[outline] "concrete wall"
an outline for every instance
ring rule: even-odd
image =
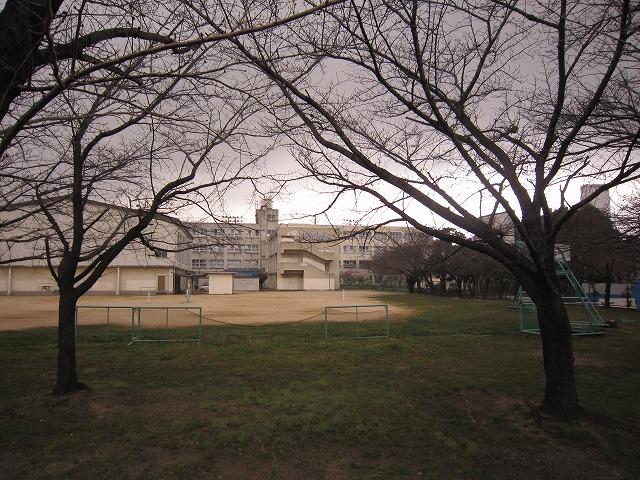
[[[335,289],[334,277],[318,279],[320,278],[310,278],[304,277],[303,288],[305,290],[331,290]]]
[[[107,269],[96,283],[91,289],[90,292],[97,293],[114,294],[117,289],[117,281],[118,273],[116,268],[107,268]]]
[[[7,292],[8,288],[9,272],[9,268],[7,267],[0,267],[0,294],[2,294],[2,292]]]
[[[331,233],[326,226],[294,225],[281,225],[270,239],[269,244],[269,260],[267,266],[267,288],[276,288],[280,290],[324,290],[335,289],[339,283],[340,267],[340,249],[335,243],[321,241],[325,238],[330,238]]]
[[[302,273],[298,274],[284,274],[279,276],[277,283],[277,290],[300,290],[304,289],[304,277]]]
[[[233,277],[233,292],[246,291],[259,291],[259,277]]]
[[[149,287],[156,291],[158,284],[158,277],[162,275],[165,279],[165,289],[159,293],[173,293],[173,268],[138,267],[120,267],[120,294],[141,294],[140,287]],[[47,267],[15,267],[11,268],[11,294],[34,294],[58,292],[57,286]],[[89,293],[117,294],[118,267],[107,268],[107,270],[90,290]],[[0,272],[0,293],[8,294],[9,272],[9,267],[1,267]]]
[[[167,217],[157,216],[145,231],[145,236],[155,249],[150,249],[138,241],[130,242],[109,266],[134,267],[140,266],[185,268],[191,265],[180,264],[189,258],[171,251],[184,245],[190,238],[188,232]],[[4,248],[0,250],[0,258],[9,263],[15,258],[37,257],[45,253],[44,234],[53,233],[49,221],[41,214],[35,214],[11,226],[13,230],[4,230],[3,237],[7,242]],[[119,240],[122,232],[136,223],[136,215],[132,215],[131,211],[89,201],[85,210],[85,220],[89,223],[92,219],[97,221],[86,233],[84,243],[88,248],[105,243],[110,245]],[[70,205],[61,205],[53,214],[65,235],[70,238],[72,233],[71,226]],[[45,260],[21,260],[11,263],[17,267],[46,267]],[[18,218],[30,208],[20,210],[0,212],[0,217],[5,220]],[[28,242],[12,242],[11,238],[19,238],[23,236],[34,237],[35,240]],[[61,246],[52,245],[54,252]],[[114,231],[118,233],[111,238]],[[40,238],[38,232],[44,233]]]
[[[612,283],[611,286],[610,302],[612,306],[627,307],[627,301],[625,291],[628,287],[630,296],[631,304],[630,308],[636,308],[640,309],[636,302],[636,297],[634,291],[634,284],[620,283]],[[596,304],[604,304],[605,291],[606,285],[603,283],[583,283],[582,286],[584,290],[592,301]]]
[[[173,270],[169,268],[139,267],[124,267],[120,269],[120,293],[139,294],[149,288],[160,293],[173,293]],[[164,290],[158,290],[158,277],[164,277]]]
[[[58,289],[55,281],[51,275],[48,268],[44,267],[38,267],[34,268],[28,267],[12,267],[11,289],[12,293],[44,293],[57,291]]]
[[[233,273],[223,273],[213,273],[209,274],[209,294],[215,295],[224,294],[233,294]]]

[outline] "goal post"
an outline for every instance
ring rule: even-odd
[[[150,298],[153,291],[154,295],[158,293],[155,287],[143,286],[140,289],[141,294],[146,296],[147,300],[147,303],[150,303]]]
[[[129,345],[139,342],[189,342],[202,343],[202,307],[198,306],[144,305],[77,305],[75,314],[76,329],[76,339],[79,326],[100,325],[106,325],[105,340],[108,340],[115,326],[130,328]],[[121,312],[116,322],[114,312]],[[86,319],[88,313],[92,316]]]
[[[389,337],[389,313],[387,304],[359,304],[357,305],[329,305],[324,307],[324,327],[325,339],[329,339],[329,323],[335,323],[348,324],[355,323],[355,338],[364,338]],[[382,329],[376,334],[371,334],[371,324],[382,324]]]
[[[131,338],[130,345],[137,342],[192,342],[201,343],[202,335],[202,308],[197,306],[150,306],[136,306],[132,307],[131,315]],[[185,324],[184,319],[178,319],[175,314],[170,324],[170,315],[171,311],[177,313],[182,312],[186,313],[188,319],[192,315],[197,316],[197,325],[189,322]],[[186,328],[188,332],[182,336],[173,334],[173,332],[180,331]],[[196,328],[195,334],[190,329],[195,326]],[[148,312],[145,316],[143,322],[143,312]]]

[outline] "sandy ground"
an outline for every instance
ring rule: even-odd
[[[132,306],[151,307],[155,306],[202,307],[203,324],[265,324],[293,322],[305,319],[309,321],[324,321],[323,306],[362,305],[381,303],[377,298],[381,293],[370,291],[344,291],[344,302],[342,291],[280,291],[276,292],[249,292],[230,295],[193,295],[188,305],[184,295],[165,295],[151,296],[149,303],[146,296],[128,296],[86,295],[79,302],[78,324],[97,324],[106,322],[106,308],[86,308],[90,306]],[[57,296],[10,296],[0,297],[0,330],[14,330],[57,325]],[[178,327],[194,323],[195,316],[182,310],[170,310],[170,326]],[[166,319],[164,310],[142,310],[146,326],[163,326]],[[384,319],[384,309],[380,307],[359,308],[360,321]],[[109,314],[111,323],[131,324],[131,309],[112,309]],[[331,311],[330,321],[354,321],[354,309],[340,308]],[[389,305],[389,321],[399,320],[411,313],[411,309]]]

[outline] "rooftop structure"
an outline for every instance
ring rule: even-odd
[[[602,212],[606,214],[610,214],[611,208],[610,195],[608,190],[601,193],[592,200],[589,203]],[[594,193],[594,192],[603,185],[595,184],[586,184],[581,186],[581,194],[580,199],[583,200],[588,196]]]

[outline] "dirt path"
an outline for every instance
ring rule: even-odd
[[[214,324],[224,322],[239,324],[262,324],[291,322],[318,315],[308,321],[324,321],[323,310],[325,305],[346,305],[379,303],[380,291],[345,291],[343,300],[343,291],[301,291],[249,292],[230,295],[195,295],[191,297],[190,306],[201,306],[205,324]],[[15,330],[38,327],[57,326],[57,296],[0,296],[0,330]],[[187,306],[185,295],[166,295],[152,296],[147,304],[147,296],[123,296],[87,295],[80,300],[79,305],[88,306],[133,306]],[[107,310],[82,308],[79,314],[79,324],[105,323]],[[360,309],[360,320],[373,320],[383,318],[383,309],[377,307]],[[126,310],[111,310],[110,322],[126,324],[130,322],[131,312]],[[389,305],[390,320],[400,320],[412,312],[409,308]],[[333,310],[332,321],[351,321],[354,313],[346,308]],[[171,311],[171,324],[177,326],[193,317],[180,311]],[[156,316],[159,322],[164,313],[144,312],[147,318]]]

